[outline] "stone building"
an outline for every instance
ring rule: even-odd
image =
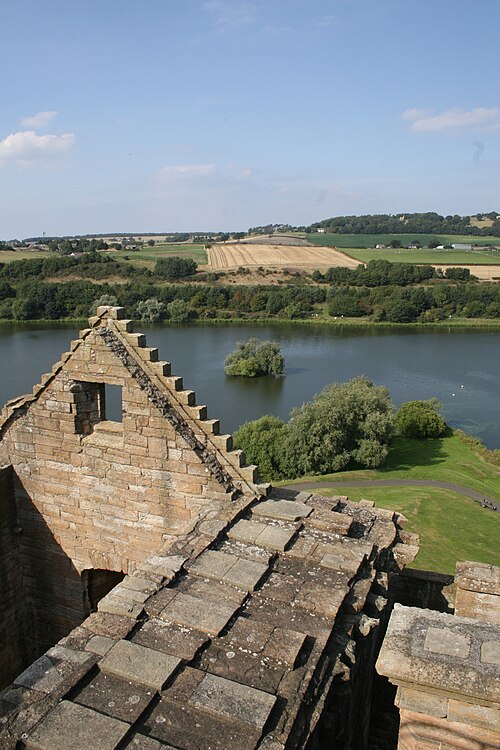
[[[416,555],[418,540],[406,531],[402,515],[334,497],[274,489],[258,482],[256,467],[245,465],[244,458],[194,396],[146,344],[144,335],[134,333],[121,308],[102,308],[32,394],[7,403],[0,424],[0,586],[3,614],[0,629],[0,671],[5,688],[0,694],[0,750],[86,750],[90,742],[97,750],[217,749],[366,748],[370,740],[372,681],[394,584],[403,590],[401,570]],[[424,698],[432,679],[417,684],[423,669],[401,673],[387,657],[400,643],[403,661],[413,663],[413,646],[400,635],[413,615],[398,624],[403,609],[395,609],[378,668],[398,685],[403,728],[416,723],[403,712],[421,712],[421,725],[432,725],[425,712],[434,699]],[[449,626],[429,624],[430,654],[474,660],[474,669],[494,673],[493,623],[484,627],[485,638],[465,655],[464,643],[479,638],[462,633],[440,641],[436,634]],[[469,727],[495,720],[494,679],[482,692],[459,693]],[[464,613],[488,611],[498,590],[490,580],[490,589],[475,583],[461,587]],[[110,386],[121,388],[122,420],[106,419],[106,394]],[[444,681],[440,688],[441,721],[460,722],[450,700],[443,701]],[[493,749],[485,728],[483,745],[449,744],[449,748]],[[423,703],[411,703],[411,691],[424,693]],[[400,748],[425,747],[410,741],[408,732]],[[479,707],[471,721],[471,697]],[[462,652],[448,654],[457,642]]]

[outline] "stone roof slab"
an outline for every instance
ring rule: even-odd
[[[313,509],[301,502],[297,502],[292,500],[266,500],[253,507],[252,511],[254,516],[261,518],[263,517],[293,522],[305,518],[311,514]]]
[[[276,697],[260,690],[210,674],[206,674],[190,698],[189,703],[196,707],[221,716],[227,719],[249,725],[258,730],[262,730],[276,701]]]
[[[179,592],[176,597],[163,609],[160,615],[161,619],[172,622],[192,628],[201,630],[210,635],[218,635],[223,629],[236,611],[238,607],[225,605],[218,602],[208,601]]]
[[[94,750],[115,750],[130,728],[129,724],[102,714],[83,706],[67,701],[62,701],[43,720],[25,742],[28,750],[85,750],[91,745]]]
[[[119,640],[100,662],[100,668],[102,672],[108,673],[150,688],[154,690],[160,690],[179,665],[181,660],[176,657],[124,640]]]

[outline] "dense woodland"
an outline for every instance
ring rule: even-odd
[[[477,283],[464,268],[447,273],[448,278],[441,278],[429,267],[420,267],[409,264],[393,264],[387,261],[373,261],[357,269],[331,269],[324,274],[315,271],[312,277],[298,276],[291,282],[274,285],[247,286],[225,283],[224,275],[197,273],[194,261],[178,258],[160,259],[153,271],[117,261],[104,254],[93,252],[76,257],[56,255],[52,258],[36,258],[0,265],[0,320],[21,320],[83,318],[88,316],[95,302],[104,295],[126,308],[129,315],[141,320],[154,322],[165,318],[177,323],[197,319],[268,319],[297,320],[328,316],[362,318],[393,323],[434,322],[451,317],[500,319],[500,286],[494,283]]]
[[[339,216],[326,219],[307,226],[296,227],[286,224],[272,224],[249,228],[249,233],[265,234],[277,232],[303,231],[312,232],[321,229],[333,234],[439,234],[460,234],[476,236],[500,236],[500,214],[493,212],[477,215],[476,218],[490,219],[494,224],[486,228],[471,225],[471,217],[455,215],[442,216],[434,212],[427,213],[387,214],[352,216]]]

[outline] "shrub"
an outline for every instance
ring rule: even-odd
[[[420,439],[431,438],[436,438],[444,434],[447,428],[446,422],[438,412],[440,405],[436,399],[413,401],[403,403],[397,412],[395,421],[397,431],[401,436]]]
[[[245,343],[238,342],[235,350],[225,358],[224,370],[227,375],[234,376],[254,377],[264,375],[280,375],[284,373],[284,360],[280,352],[279,342],[268,341],[260,342],[256,337],[252,337]]]
[[[274,416],[267,415],[256,420],[243,424],[234,434],[235,445],[244,450],[247,461],[258,466],[260,475],[265,481],[286,478],[282,471],[282,462],[281,449],[287,427],[284,421]]]
[[[195,261],[191,259],[187,259],[176,256],[158,259],[155,266],[154,272],[156,276],[169,280],[175,280],[193,275],[197,272],[197,265]]]

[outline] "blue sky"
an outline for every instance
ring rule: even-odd
[[[130,231],[241,230],[265,222],[305,224],[334,215],[418,211],[466,214],[500,209],[500,60],[499,56],[500,8],[499,0],[231,0],[2,0],[0,147],[0,237]]]

